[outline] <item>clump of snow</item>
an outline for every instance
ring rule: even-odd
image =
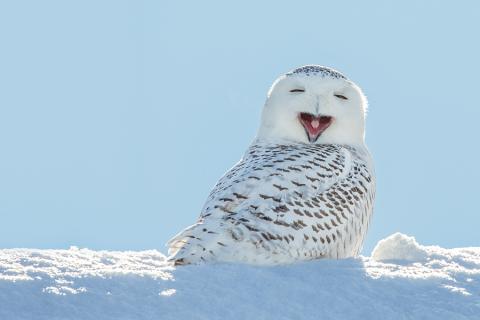
[[[164,255],[157,251],[126,252],[96,251],[72,247],[68,250],[0,249],[0,319],[63,319],[177,319],[357,319],[480,319],[480,248],[447,249],[419,245],[414,239],[398,233],[379,242],[372,257],[340,260],[320,260],[289,265],[266,267],[230,264],[186,266],[175,268],[168,265]]]
[[[428,254],[427,250],[416,242],[415,238],[400,233],[396,233],[378,242],[372,253],[372,258],[377,261],[398,260],[403,260],[415,262],[416,261],[423,261],[428,258]]]

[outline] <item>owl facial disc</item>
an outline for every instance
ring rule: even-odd
[[[329,116],[321,115],[315,115],[308,113],[303,113],[303,112],[298,115],[299,120],[303,126],[310,142],[312,143],[316,141],[321,134],[330,126],[333,121],[333,117]]]

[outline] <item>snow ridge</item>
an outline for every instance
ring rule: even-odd
[[[397,233],[379,242],[370,257],[341,260],[320,260],[296,264],[270,267],[261,267],[233,264],[186,266],[175,269],[167,264],[165,256],[156,250],[136,252],[95,251],[73,247],[66,250],[9,249],[0,250],[0,319],[251,319],[471,319],[480,319],[480,248],[445,249],[440,247],[419,245],[414,238]]]

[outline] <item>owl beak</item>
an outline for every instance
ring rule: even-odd
[[[300,122],[304,128],[308,137],[309,141],[312,143],[316,142],[322,133],[330,126],[333,121],[333,117],[329,116],[319,115],[315,115],[308,113],[300,113],[298,117]]]

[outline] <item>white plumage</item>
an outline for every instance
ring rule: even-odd
[[[305,66],[294,70],[277,79],[268,94],[258,135],[239,163],[224,175],[211,192],[197,222],[174,237],[169,243],[170,258],[176,265],[203,262],[241,262],[255,264],[274,264],[321,258],[343,258],[357,255],[361,249],[373,209],[375,182],[371,157],[364,143],[364,128],[366,105],[366,98],[357,86],[336,70],[320,66]]]

